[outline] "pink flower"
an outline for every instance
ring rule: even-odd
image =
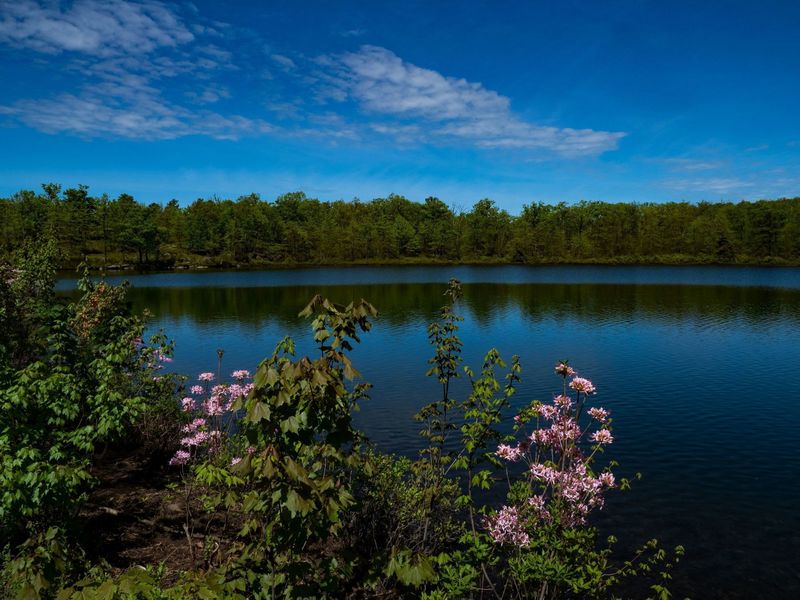
[[[563,410],[564,409],[570,409],[572,405],[572,400],[569,396],[565,395],[554,396],[553,404]]]
[[[210,416],[219,416],[223,414],[224,410],[221,400],[220,396],[214,395],[206,400],[203,405],[206,413]]]
[[[199,381],[208,382],[212,382],[215,378],[214,374],[210,372],[204,372],[199,375],[198,378]]]
[[[234,466],[241,462],[242,458],[240,457],[233,457],[231,461],[231,466]]]
[[[206,425],[206,420],[203,418],[195,418],[194,420],[183,427],[182,431],[186,433],[192,433],[197,430],[202,426]]]
[[[599,407],[593,407],[588,410],[588,414],[593,418],[601,423],[603,423],[607,421],[609,413],[606,409]]]
[[[228,388],[227,393],[229,400],[225,410],[230,411],[234,402],[238,399],[243,397],[247,397],[252,389],[252,384],[241,385],[239,384],[233,384]]]
[[[581,432],[580,428],[574,420],[569,418],[561,418],[550,427],[550,434],[552,443],[558,444],[562,444],[566,441],[576,441],[580,436]]]
[[[187,464],[191,456],[190,453],[184,450],[178,450],[175,454],[170,460],[169,462],[170,466],[183,465]]]
[[[541,417],[548,420],[554,420],[558,415],[558,410],[556,406],[550,405],[542,405],[538,408],[538,412]]]
[[[191,412],[195,407],[194,403],[194,399],[190,397],[184,397],[182,400],[182,408],[184,412]]]
[[[572,389],[580,393],[590,394],[594,394],[596,390],[595,387],[590,380],[580,377],[576,377],[570,382],[569,387]]]
[[[550,445],[550,429],[538,429],[533,431],[529,438],[530,443],[540,445]]]
[[[536,495],[529,498],[528,501],[529,506],[539,509],[544,508],[545,504],[545,500],[543,496],[539,495]]]
[[[608,429],[603,428],[597,431],[590,436],[590,439],[594,442],[603,445],[611,444],[613,441],[613,437],[611,433]]]
[[[200,395],[204,393],[205,390],[204,390],[203,386],[197,385],[195,385],[190,388],[191,393],[196,395]]]
[[[181,440],[181,445],[189,447],[194,446],[199,446],[209,440],[210,434],[205,431],[197,431],[191,436],[186,437]]]
[[[576,374],[576,372],[564,362],[558,362],[555,368],[555,372],[563,377],[572,376]]]
[[[534,479],[544,482],[548,484],[553,484],[558,479],[559,475],[557,470],[551,467],[550,467],[537,463],[530,466],[530,471]]]
[[[544,495],[534,495],[528,499],[528,504],[537,518],[541,520],[549,521],[551,517],[546,505],[546,500]]]
[[[525,532],[523,527],[519,520],[518,510],[514,507],[504,506],[495,516],[487,518],[486,523],[490,535],[496,543],[506,543],[521,547],[527,546],[530,541],[529,535]]]
[[[518,460],[522,457],[522,451],[517,447],[512,447],[508,445],[504,444],[500,444],[497,449],[496,454],[501,458],[508,461],[514,462]]]
[[[256,448],[252,446],[250,446],[246,448],[246,451],[248,454],[252,454],[256,452]]]
[[[612,472],[603,472],[599,477],[599,479],[604,486],[611,487],[615,487],[615,478]]]
[[[232,378],[239,380],[248,379],[252,376],[248,370],[237,370],[232,373]]]
[[[564,511],[560,514],[563,525],[573,527],[584,523],[589,512],[593,509],[602,508],[604,502],[601,493],[603,488],[613,484],[613,476],[609,474],[596,478],[589,473],[586,463],[581,460],[577,460],[570,465],[563,467],[550,467],[539,464],[531,465],[531,475],[534,481],[538,481],[551,489],[552,496],[563,501]],[[529,504],[536,509],[545,505],[543,496],[538,499],[530,499]],[[537,511],[539,518],[547,518],[545,512]]]

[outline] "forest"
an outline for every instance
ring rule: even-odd
[[[60,268],[71,268],[83,262],[95,267],[115,268],[234,267],[273,265],[417,262],[580,263],[688,263],[800,264],[800,198],[720,203],[621,203],[591,202],[525,205],[518,215],[509,214],[490,199],[479,200],[467,212],[432,196],[419,203],[394,194],[369,201],[319,201],[300,192],[287,193],[271,201],[254,194],[233,199],[198,199],[184,207],[176,199],[163,203],[138,201],[129,194],[92,196],[87,186],[65,189],[56,184],[43,184],[41,193],[26,189],[0,200],[0,255],[10,256],[25,240],[54,239],[58,245]]]

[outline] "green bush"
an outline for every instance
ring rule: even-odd
[[[102,446],[123,439],[160,398],[172,398],[173,378],[158,376],[159,363],[168,350],[159,336],[150,344],[142,343],[144,322],[129,312],[125,286],[114,287],[103,283],[80,282],[82,296],[74,303],[58,302],[53,294],[54,276],[50,249],[46,244],[40,252],[30,251],[13,266],[5,265],[2,272],[11,274],[0,288],[0,304],[3,308],[3,318],[12,320],[17,326],[3,330],[0,399],[0,536],[12,557],[10,571],[26,580],[22,585],[26,593],[41,593],[57,575],[68,568],[65,557],[77,516],[94,481],[90,471],[94,455]]]

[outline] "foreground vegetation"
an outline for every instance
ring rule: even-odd
[[[472,262],[559,263],[563,262],[684,264],[695,263],[800,264],[800,198],[758,202],[634,204],[592,202],[528,205],[515,217],[498,208],[490,199],[479,200],[469,211],[452,209],[436,197],[419,204],[395,195],[366,202],[323,202],[298,193],[286,194],[269,203],[254,194],[233,200],[200,199],[183,208],[176,202],[142,204],[126,193],[116,198],[91,196],[87,187],[63,190],[56,184],[46,184],[41,193],[22,191],[0,201],[0,255],[11,253],[27,241],[53,236],[60,248],[60,267],[73,267],[83,261],[97,267],[229,267],[286,264],[312,264]]]
[[[82,297],[64,304],[53,296],[55,244],[26,249],[0,270],[0,538],[4,542],[0,586],[3,596],[26,598],[103,599],[399,597],[408,598],[619,598],[626,583],[637,579],[638,596],[667,598],[670,569],[683,550],[667,553],[652,539],[624,559],[625,548],[612,551],[614,539],[601,540],[591,515],[603,507],[605,495],[629,486],[614,476],[615,462],[601,459],[614,438],[610,413],[593,402],[596,387],[564,361],[556,362],[557,394],[551,401],[525,403],[521,410],[510,411],[523,368],[514,356],[508,364],[491,348],[477,371],[461,365],[459,283],[452,280],[437,319],[427,328],[433,351],[428,374],[440,383],[441,395],[417,414],[426,445],[416,460],[381,454],[353,424],[352,413],[370,392],[350,360],[351,349],[371,327],[376,310],[363,299],[342,307],[316,296],[300,314],[310,319],[317,347],[316,357],[297,357],[293,341],[285,337],[253,373],[239,369],[224,377],[221,351],[216,372],[201,373],[195,381],[163,372],[172,351],[162,335],[143,340],[145,320],[129,313],[125,287],[81,282]],[[458,376],[468,378],[470,392],[463,398],[452,397],[451,385]]]

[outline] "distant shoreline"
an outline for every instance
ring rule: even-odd
[[[117,263],[107,266],[92,261],[88,265],[90,272],[129,273],[184,272],[201,272],[205,271],[224,272],[326,268],[371,267],[393,267],[458,266],[510,266],[533,267],[586,266],[682,266],[757,267],[800,267],[800,261],[791,261],[779,258],[771,258],[767,260],[744,258],[729,262],[720,262],[711,257],[694,257],[677,255],[677,256],[596,258],[581,260],[572,259],[561,261],[519,262],[495,259],[474,259],[458,261],[429,259],[394,259],[318,262],[280,262],[258,261],[243,263],[220,261],[168,263],[138,265],[134,263]],[[79,266],[59,268],[61,274],[71,274],[78,270]]]

